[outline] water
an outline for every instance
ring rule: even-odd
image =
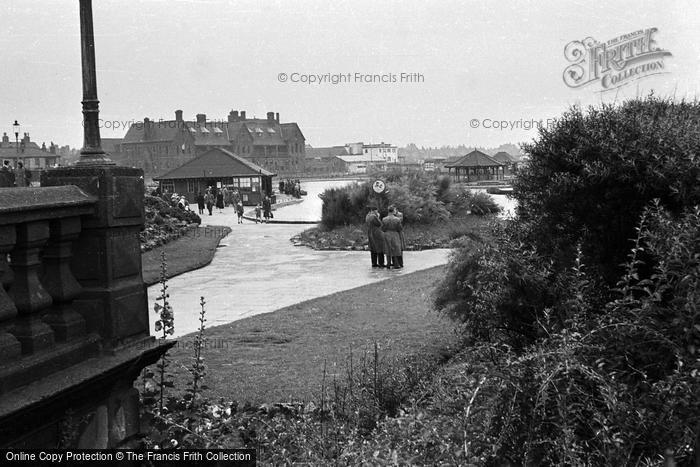
[[[302,220],[307,221],[315,221],[320,222],[322,209],[322,200],[318,197],[325,189],[341,187],[355,182],[356,180],[349,179],[345,180],[322,181],[302,182],[302,189],[307,191],[307,195],[303,197],[304,202],[280,208],[274,212],[275,220],[296,221]]]
[[[199,297],[204,296],[207,302],[207,326],[220,325],[250,316],[268,312],[303,301],[446,263],[450,250],[442,249],[404,253],[404,270],[379,270],[371,268],[369,252],[353,251],[316,251],[306,247],[294,247],[289,239],[309,226],[289,224],[256,224],[249,221],[239,226],[232,208],[228,208],[222,213],[203,217],[203,225],[228,225],[233,231],[223,240],[212,262],[209,266],[169,279],[170,302],[174,310],[176,337],[196,331],[198,326]],[[301,204],[281,208],[275,211],[275,219],[314,220],[320,219],[321,203],[317,196],[325,187],[338,186],[352,182],[335,180],[328,182],[307,182],[302,187],[310,193]],[[153,301],[159,294],[157,284],[148,288],[150,310],[153,310]],[[153,329],[152,335],[158,335]]]

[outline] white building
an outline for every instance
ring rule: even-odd
[[[398,147],[387,143],[382,142],[378,144],[367,144],[359,143],[361,145],[362,154],[369,157],[372,160],[382,160],[390,164],[398,164]]]

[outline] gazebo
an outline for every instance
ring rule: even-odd
[[[448,169],[448,173],[454,182],[465,182],[491,180],[503,180],[506,166],[488,155],[478,150],[475,150],[453,162],[444,165]]]
[[[197,193],[204,192],[209,186],[219,188],[226,187],[240,191],[243,205],[254,205],[261,202],[264,194],[272,196],[272,177],[276,175],[242,157],[221,148],[214,148],[176,168],[154,179],[159,182],[162,193],[177,193],[186,196],[189,202],[195,202]]]

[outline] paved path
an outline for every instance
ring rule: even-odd
[[[369,252],[347,251],[316,251],[306,247],[294,247],[288,239],[308,226],[281,224],[257,224],[250,222],[238,225],[233,208],[229,207],[222,213],[215,212],[213,216],[204,215],[202,225],[228,225],[233,231],[221,241],[220,247],[210,265],[169,280],[170,302],[174,309],[176,337],[192,332],[198,328],[199,297],[204,296],[207,302],[207,323],[209,327],[268,312],[306,300],[446,263],[449,250],[444,249],[405,253],[403,270],[381,270],[371,269]],[[300,208],[305,203],[281,208],[274,214],[282,216],[285,209],[297,208],[290,217],[318,215]],[[152,323],[157,319],[153,309],[153,301],[158,295],[158,284],[148,288]],[[314,196],[313,190],[309,189],[309,196]]]

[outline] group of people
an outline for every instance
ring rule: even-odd
[[[301,187],[299,179],[291,180],[293,179],[287,179],[285,180],[280,180],[279,185],[279,192],[282,193],[291,195],[296,198],[300,198],[302,194]]]
[[[271,218],[274,218],[274,216],[271,209],[272,205],[271,199],[269,196],[265,195],[262,201],[262,203],[258,203],[255,208],[255,219],[256,223],[263,222],[262,216],[264,216],[264,223],[268,223]]]
[[[236,211],[238,218],[238,224],[242,223],[243,215],[243,206],[241,198],[237,190],[228,190],[225,186],[221,189],[210,186],[204,193],[198,192],[196,196],[196,200],[198,205],[198,214],[203,215],[206,208],[210,216],[213,215],[213,210],[215,206],[221,214],[226,206],[233,205]]]
[[[19,161],[17,162],[15,167],[13,168],[9,160],[4,160],[2,166],[0,169],[0,187],[25,187],[29,186],[31,179],[31,172],[25,169],[23,162]]]
[[[376,205],[370,205],[368,213],[365,220],[367,225],[372,267],[377,268],[399,269],[403,267],[403,251],[405,248],[405,240],[403,232],[403,214],[393,205],[388,206],[388,214],[382,219]]]

